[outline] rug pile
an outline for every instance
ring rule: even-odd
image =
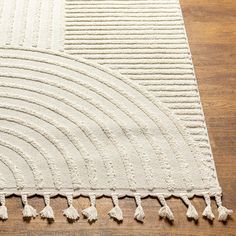
[[[179,197],[187,207],[186,216],[191,219],[198,220],[198,213],[192,204],[190,199],[196,195],[204,198],[207,205],[202,215],[211,220],[215,219],[211,207],[211,197],[215,198],[218,208],[220,221],[225,221],[232,212],[221,205],[221,190],[218,181],[204,118],[180,6],[178,0],[0,0],[0,170],[0,218],[8,219],[5,197],[15,194],[22,197],[23,217],[36,217],[38,213],[28,202],[28,197],[36,194],[44,196],[45,207],[40,213],[41,217],[53,219],[54,215],[49,198],[59,195],[66,196],[69,206],[62,213],[71,220],[77,220],[80,215],[73,205],[73,199],[81,195],[89,197],[91,205],[81,212],[90,221],[97,220],[96,198],[109,195],[115,205],[108,214],[119,222],[123,220],[122,210],[119,206],[119,199],[125,196],[133,197],[137,206],[133,218],[143,222],[145,215],[141,199],[147,196],[156,197],[160,203],[159,215],[172,221],[175,217],[165,199],[173,196]]]

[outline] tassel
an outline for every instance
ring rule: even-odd
[[[50,219],[54,219],[54,213],[52,207],[50,205],[50,197],[47,193],[45,196],[44,194],[44,200],[46,205],[44,209],[40,212],[41,217],[44,218]]]
[[[204,197],[206,203],[206,207],[203,212],[202,215],[208,219],[212,221],[213,221],[215,217],[212,211],[211,206],[211,202],[210,198],[208,194],[205,194]]]
[[[97,210],[95,206],[96,204],[96,199],[95,194],[89,194],[90,202],[91,206],[83,210],[82,213],[87,219],[88,217],[88,221],[91,222],[96,221],[98,217]]]
[[[175,220],[174,219],[174,216],[171,210],[167,204],[163,195],[159,195],[157,196],[162,206],[159,211],[159,213],[160,217],[165,218],[166,218],[171,221]]]
[[[207,205],[202,214],[204,216],[208,219],[212,221],[213,221],[215,217],[213,213],[210,205]]]
[[[0,195],[0,204],[1,202],[0,211],[0,219],[5,220],[9,219],[8,218],[7,206],[6,208],[5,204],[5,195],[1,194],[3,195]]]
[[[135,199],[137,206],[137,207],[135,211],[134,218],[138,221],[143,222],[145,217],[145,214],[141,205],[141,198],[139,194],[135,194],[134,197],[135,195]]]
[[[112,194],[112,198],[114,205],[114,207],[109,211],[108,215],[113,218],[117,220],[118,221],[122,221],[123,219],[123,214],[121,209],[118,204],[118,194]]]
[[[188,209],[186,215],[189,219],[194,219],[196,222],[198,219],[198,214],[195,208],[191,203],[189,199],[188,200],[187,196],[184,195],[182,196],[181,197],[184,202],[188,207]]]
[[[74,220],[77,220],[80,216],[77,210],[76,210],[72,204],[73,200],[73,199],[72,195],[67,195],[67,199],[69,207],[67,209],[63,210],[63,215],[65,215],[68,219],[76,221]]]
[[[186,214],[188,218],[191,218],[195,220],[198,220],[198,214],[194,206],[192,204],[190,205],[189,206]]]
[[[225,208],[227,207],[222,206],[221,195],[219,195],[219,194],[215,196],[216,201],[218,208],[218,212],[219,214],[218,219],[219,221],[223,221],[223,222],[227,221],[228,218],[231,214],[232,216],[233,211],[229,209]]]
[[[23,194],[22,197],[22,201],[24,205],[24,207],[22,211],[23,217],[26,218],[32,218],[30,217],[35,218],[37,216],[37,212],[35,208],[34,208],[30,205],[28,204],[27,195]]]

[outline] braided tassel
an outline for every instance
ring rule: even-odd
[[[5,220],[9,219],[8,218],[8,214],[7,207],[5,205],[5,196],[6,195],[2,194],[0,196],[0,204],[1,202],[0,211],[0,219]]]
[[[183,201],[188,207],[188,209],[186,215],[189,219],[194,219],[196,222],[198,219],[198,214],[195,208],[190,201],[186,195],[182,195],[181,197]]]
[[[37,216],[37,212],[35,208],[33,208],[30,204],[29,206],[27,196],[28,195],[24,194],[22,196],[22,201],[24,205],[24,207],[22,211],[23,217],[26,218],[32,218],[30,217],[35,218]]]
[[[171,210],[167,204],[163,195],[159,195],[157,196],[162,206],[159,211],[159,213],[160,217],[165,218],[166,218],[171,221],[175,220],[174,219],[174,216]]]
[[[219,194],[218,193],[215,197],[218,208],[219,215],[218,218],[219,221],[223,221],[223,222],[227,221],[228,218],[231,214],[232,216],[233,211],[223,206],[222,205],[221,195]]]
[[[67,195],[67,200],[69,207],[67,209],[63,210],[63,215],[64,215],[69,219],[74,221],[78,219],[80,216],[77,210],[74,208],[73,203],[73,199],[72,195]]]
[[[202,215],[208,219],[212,221],[213,221],[215,217],[212,211],[211,206],[211,202],[210,198],[208,194],[205,194],[204,197],[206,203],[206,207],[203,212]]]
[[[91,206],[83,210],[82,213],[87,219],[88,217],[88,221],[91,222],[96,221],[98,218],[97,210],[95,206],[96,206],[96,198],[95,194],[89,194],[90,202]]]
[[[145,214],[141,205],[141,199],[140,194],[135,194],[134,197],[135,195],[135,199],[137,206],[137,207],[135,211],[134,218],[138,221],[143,222],[144,218],[145,218]]]
[[[112,196],[111,194],[114,206],[109,212],[108,215],[113,218],[117,220],[118,221],[122,221],[123,219],[123,214],[121,208],[119,207],[118,200],[118,194],[112,194]]]
[[[50,219],[54,219],[54,213],[52,207],[50,205],[50,196],[47,194],[44,195],[44,200],[46,205],[42,211],[40,213],[41,217],[44,218]]]

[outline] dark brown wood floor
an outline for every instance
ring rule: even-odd
[[[181,0],[182,7],[197,77],[200,90],[201,98],[203,105],[220,183],[223,188],[224,196],[223,201],[225,206],[236,210],[236,101],[236,0]],[[107,216],[107,212],[111,209],[113,203],[108,199],[99,199],[97,202],[97,207],[99,214],[99,220],[92,225],[88,224],[86,220],[82,218],[77,222],[73,224],[69,223],[62,215],[61,210],[67,207],[65,199],[61,198],[53,199],[51,204],[55,212],[55,222],[51,224],[38,218],[30,222],[23,222],[20,210],[22,206],[19,198],[13,197],[7,200],[7,205],[9,213],[9,219],[5,222],[0,222],[0,236],[53,236],[102,235],[106,236],[111,235],[149,235],[160,235],[164,236],[177,235],[181,236],[186,235],[226,235],[236,235],[236,214],[225,224],[220,223],[216,219],[212,225],[207,220],[200,218],[199,223],[190,222],[185,218],[186,208],[180,200],[171,198],[168,202],[174,212],[175,218],[175,223],[171,225],[167,222],[159,219],[158,215],[159,205],[156,199],[152,199],[148,198],[143,201],[143,206],[146,216],[144,224],[137,223],[133,218],[135,207],[134,199],[126,198],[120,201],[120,205],[123,210],[125,221],[119,225]],[[89,201],[85,198],[80,198],[75,202],[75,206],[80,210],[88,206]],[[39,210],[43,208],[43,198],[33,198],[28,201]],[[200,214],[205,206],[204,201],[200,198],[192,200]],[[212,204],[216,216],[217,210],[215,204]]]

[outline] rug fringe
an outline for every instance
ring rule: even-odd
[[[195,208],[190,201],[186,195],[182,195],[181,198],[183,201],[188,207],[186,214],[187,218],[192,219],[196,221],[198,220],[198,214]]]
[[[220,194],[216,194],[215,199],[218,207],[218,211],[219,215],[218,216],[218,220],[223,222],[227,221],[228,218],[233,214],[233,210],[227,209],[226,207],[222,206],[221,194],[220,196]]]
[[[63,215],[65,215],[69,220],[73,220],[74,221],[78,219],[79,219],[80,216],[78,212],[73,205],[73,198],[72,194],[68,195],[67,196],[68,207],[69,206],[67,209],[63,210]]]
[[[112,218],[113,218],[118,221],[123,221],[123,214],[121,208],[119,207],[118,200],[118,194],[115,194],[115,193],[111,195],[114,206],[108,213],[108,215]]]
[[[83,210],[82,213],[88,220],[90,222],[96,221],[98,218],[98,216],[96,206],[96,195],[94,194],[89,194],[90,202],[90,204],[91,206]]]
[[[203,212],[202,215],[208,219],[209,220],[213,221],[215,217],[212,211],[211,204],[211,202],[209,194],[204,194],[204,198],[206,203],[206,207]]]
[[[221,194],[213,194],[205,193],[201,195],[203,196],[206,204],[206,206],[202,214],[203,217],[211,221],[213,221],[215,217],[212,210],[211,205],[211,196],[214,196],[215,198],[218,209],[218,220],[223,222],[227,221],[230,216],[233,212],[232,210],[228,209],[222,205]],[[166,199],[170,195],[158,194],[151,194],[159,200],[161,206],[158,213],[161,218],[164,218],[170,221],[174,221],[174,215],[170,208],[167,204]],[[87,218],[89,222],[95,222],[98,218],[98,213],[96,207],[96,197],[100,197],[94,193],[89,193],[90,203],[90,207],[82,210],[82,214]],[[108,213],[109,216],[114,219],[118,222],[122,222],[124,218],[122,210],[119,205],[119,197],[123,197],[116,193],[111,193],[110,196],[112,200],[114,206]],[[68,208],[63,210],[63,214],[70,220],[75,221],[79,219],[80,217],[78,210],[73,206],[73,193],[66,194],[67,199]],[[185,204],[188,208],[186,214],[187,218],[197,221],[199,218],[197,211],[189,199],[188,194],[180,194],[179,197]],[[24,206],[22,212],[24,218],[34,218],[38,215],[36,209],[28,204],[28,194],[21,194],[22,202]],[[142,222],[144,221],[145,215],[142,205],[142,195],[136,192],[133,196],[135,200],[137,206],[135,210],[134,217],[137,221]],[[54,219],[54,213],[52,208],[50,205],[50,194],[44,194],[45,207],[40,213],[41,218]],[[8,220],[8,213],[7,208],[5,205],[5,201],[6,193],[0,193],[0,220]]]
[[[50,196],[49,194],[45,194],[44,196],[44,200],[46,205],[44,209],[40,212],[41,217],[44,218],[50,219],[54,219],[54,213],[52,207],[50,205]]]
[[[162,206],[159,211],[159,215],[161,218],[165,218],[171,221],[175,220],[174,219],[174,216],[170,208],[167,204],[165,200],[164,195],[159,194],[158,196],[157,194],[158,199],[160,202]]]
[[[136,194],[134,195],[137,206],[136,210],[135,211],[134,218],[138,221],[143,222],[145,217],[145,214],[141,204],[141,198],[140,194]]]
[[[5,220],[9,219],[8,218],[8,214],[7,207],[5,205],[5,196],[6,195],[2,194],[0,196],[0,204],[1,202],[0,211],[0,219]]]
[[[24,206],[23,210],[22,211],[23,217],[26,218],[34,218],[38,215],[36,209],[34,208],[30,205],[28,203],[27,195],[25,194],[23,195],[22,196],[22,202]]]

